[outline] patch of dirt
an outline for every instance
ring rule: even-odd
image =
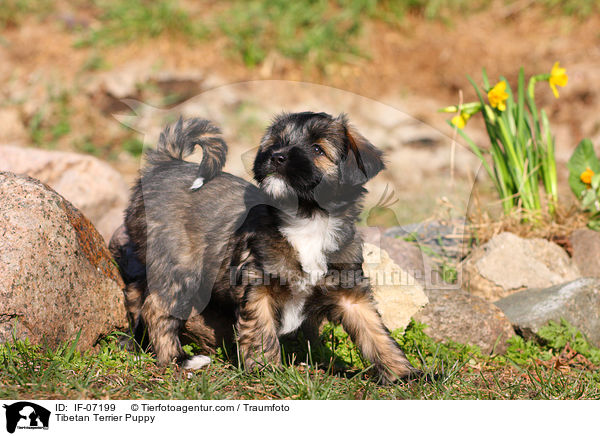
[[[597,116],[600,102],[600,16],[592,14],[586,19],[554,15],[530,1],[498,2],[488,8],[463,17],[456,15],[443,22],[409,16],[400,28],[378,21],[367,22],[361,49],[371,57],[328,66],[324,74],[272,53],[261,66],[249,69],[229,51],[227,38],[222,36],[192,43],[167,37],[105,48],[75,46],[82,34],[72,25],[95,26],[95,11],[62,3],[57,12],[41,20],[33,17],[24,20],[20,26],[3,30],[0,47],[0,74],[2,106],[18,109],[22,128],[14,129],[16,137],[8,139],[30,146],[32,140],[32,127],[38,118],[52,126],[60,116],[59,98],[62,91],[68,95],[69,131],[55,138],[43,137],[39,145],[61,149],[90,152],[108,160],[131,182],[139,167],[140,159],[122,151],[124,141],[140,135],[116,121],[112,114],[126,108],[102,85],[102,77],[123,70],[123,74],[136,75],[127,96],[161,108],[170,107],[190,95],[184,88],[207,90],[225,84],[252,80],[275,79],[312,82],[342,89],[394,106],[448,136],[453,134],[445,123],[448,116],[434,112],[437,107],[458,102],[458,91],[462,89],[466,102],[476,97],[465,75],[481,81],[481,68],[485,68],[493,81],[502,73],[515,84],[519,66],[524,65],[528,74],[549,72],[556,60],[566,67],[570,78],[568,86],[561,89],[558,101],[542,82],[537,89],[541,107],[546,107],[557,139],[557,159],[564,163],[579,140],[587,136],[600,146],[600,121]],[[154,84],[149,78],[161,72],[201,72],[200,83],[183,82],[163,86]],[[447,182],[447,171],[437,177],[431,175],[418,193],[417,184],[402,189],[412,189],[416,203]],[[210,19],[216,7],[204,3],[188,5],[205,19]],[[466,131],[481,139],[482,124],[473,119]],[[559,165],[563,192],[567,192],[565,165]],[[96,59],[108,68],[98,70],[90,67]],[[420,164],[430,161],[425,155]]]

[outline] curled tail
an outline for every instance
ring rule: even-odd
[[[220,129],[209,120],[194,118],[184,120],[180,118],[177,122],[166,127],[160,135],[156,149],[148,151],[147,156],[148,163],[152,165],[174,160],[188,161],[195,162],[190,157],[197,151],[199,146],[202,150],[202,155],[197,176],[190,189],[194,190],[200,188],[204,182],[211,179],[221,172],[226,160],[227,148],[226,143],[222,137]]]

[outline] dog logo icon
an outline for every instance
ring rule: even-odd
[[[31,402],[22,401],[8,405],[4,405],[6,417],[6,428],[9,433],[14,433],[17,428],[22,429],[48,429],[51,412],[43,407]]]

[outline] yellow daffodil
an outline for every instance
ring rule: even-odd
[[[591,180],[595,173],[588,167],[587,167],[585,171],[582,174],[581,172],[580,178],[583,183],[587,185],[591,185]]]
[[[464,129],[465,126],[471,115],[465,112],[463,112],[458,115],[454,116],[451,120],[451,124],[455,126],[460,129]]]
[[[503,111],[506,109],[506,101],[509,96],[505,91],[506,87],[506,81],[501,81],[496,84],[488,93],[488,97],[490,104],[493,108],[497,108],[498,110]]]
[[[548,81],[551,88],[555,97],[559,99],[559,94],[556,87],[557,85],[563,87],[567,85],[568,81],[568,76],[565,68],[559,68],[559,62],[556,62],[552,68]]]

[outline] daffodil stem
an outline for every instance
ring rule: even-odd
[[[518,93],[511,90],[507,80],[503,77],[492,89],[484,69],[483,75],[484,91],[488,93],[486,101],[479,87],[471,77],[467,76],[476,91],[479,101],[441,108],[439,112],[458,113],[448,124],[455,127],[481,161],[486,171],[492,180],[500,196],[504,213],[509,215],[519,203],[530,214],[523,216],[524,220],[532,219],[536,222],[541,212],[541,183],[549,198],[548,211],[552,214],[556,212],[557,196],[557,182],[554,144],[546,114],[543,110],[539,112],[535,103],[535,86],[538,81],[550,81],[551,74],[534,75],[530,78],[526,88],[523,68],[519,72]],[[467,119],[478,112],[482,112],[490,142],[491,165],[487,162],[486,151],[479,148],[462,130]],[[454,120],[459,117],[464,117],[460,126]]]
[[[470,103],[465,103],[461,105],[448,106],[438,110],[438,112],[446,113],[450,113],[463,112],[472,115],[480,111],[481,109],[481,104],[478,102],[468,102]]]

